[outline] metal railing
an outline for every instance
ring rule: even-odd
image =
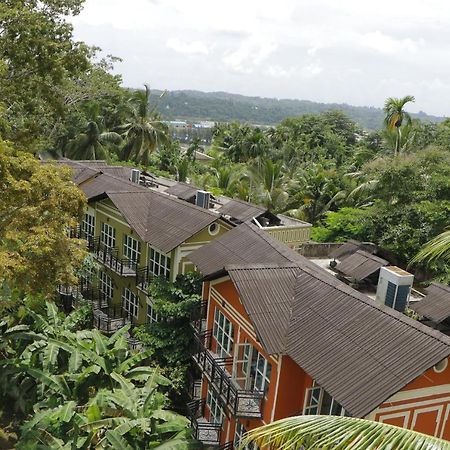
[[[88,239],[88,248],[94,255],[98,261],[99,261],[121,276],[136,276],[138,266],[138,262],[127,258],[119,258],[118,254],[119,252],[117,248],[113,247],[109,247],[100,241],[99,237]]]
[[[99,330],[104,332],[108,334],[113,333],[127,324],[131,322],[130,314],[125,311],[122,307],[123,306],[116,305],[94,310],[93,317],[93,326]]]
[[[259,390],[241,389],[237,381],[232,378],[232,357],[223,358],[219,356],[211,351],[212,337],[212,332],[209,330],[205,332],[196,335],[194,339],[194,348],[193,359],[201,371],[208,379],[213,387],[219,395],[219,399],[223,405],[236,417],[249,418],[261,418],[264,398],[264,392]]]
[[[153,276],[154,275],[150,273],[148,265],[137,269],[136,274],[136,286],[142,291],[147,294],[150,283]]]
[[[208,302],[207,300],[203,300],[193,308],[190,319],[192,325],[197,332],[200,333],[205,329],[206,325],[207,314]]]
[[[214,446],[220,445],[220,441],[222,429],[222,424],[208,422],[205,416],[205,408],[206,404],[205,400],[196,400],[187,404],[187,412],[191,422],[191,426],[193,430],[194,438],[200,441],[205,445]]]
[[[105,308],[109,305],[108,299],[98,288],[86,280],[80,279],[79,285],[73,286],[66,286],[60,285],[58,289],[63,306],[68,311],[79,307],[84,302],[88,303],[95,309]]]

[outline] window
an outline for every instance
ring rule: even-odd
[[[139,300],[137,296],[131,291],[127,288],[124,288],[122,292],[122,305],[124,310],[128,313],[135,317],[137,317],[139,305]]]
[[[336,415],[341,416],[346,415],[344,408],[335,400],[322,388],[314,381],[313,386],[307,390],[306,394],[306,401],[304,411],[304,415]]]
[[[101,237],[101,241],[106,247],[110,248],[114,248],[115,246],[115,230],[113,227],[106,223],[102,223]]]
[[[208,228],[208,230],[209,234],[213,236],[218,234],[218,233],[220,230],[220,225],[214,222],[215,223],[210,224]]]
[[[262,391],[267,392],[269,387],[271,371],[271,365],[259,352],[255,351],[252,353],[257,356],[252,358],[252,366],[251,371],[255,370],[254,381],[254,389]],[[257,363],[254,366],[254,364],[255,358]]]
[[[217,348],[216,353],[218,353],[220,357],[223,357],[231,354],[232,347],[233,343],[233,326],[220,310],[216,308],[215,315],[214,323],[213,334],[217,342]]]
[[[153,304],[148,302],[147,303],[147,323],[149,323],[150,324],[158,321],[158,316],[156,312],[154,311]]]
[[[104,272],[100,272],[100,290],[105,297],[110,301],[113,297],[113,285],[111,277]]]
[[[210,423],[222,424],[224,414],[222,409],[218,401],[218,397],[215,391],[212,390],[211,386],[208,386],[207,396],[206,403],[208,405],[210,412]]]
[[[243,344],[241,367],[242,372],[245,376],[245,387],[248,389],[254,389],[267,393],[270,384],[271,368],[271,364],[265,359],[263,355],[256,350],[250,343]]]
[[[152,248],[150,248],[149,269],[150,273],[157,275],[162,275],[169,279],[170,273],[170,269],[171,261],[170,257],[163,254]]]
[[[124,238],[123,251],[124,257],[128,258],[130,261],[139,262],[140,256],[140,242],[137,240],[128,235],[125,235]]]
[[[234,446],[236,449],[241,448],[240,445],[241,441],[243,437],[247,431],[241,423],[242,422],[238,421],[236,427],[235,435],[234,440]],[[259,448],[256,444],[252,443],[244,447],[242,447],[242,450],[258,450]]]
[[[86,213],[82,222],[82,226],[81,227],[84,234],[86,238],[93,237],[94,237],[95,231],[95,218],[93,215]]]

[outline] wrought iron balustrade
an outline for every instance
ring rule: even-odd
[[[249,389],[242,389],[236,380],[232,376],[232,367],[233,359],[230,357],[221,357],[212,351],[212,331],[209,330],[195,336],[193,358],[198,367],[208,379],[212,386],[219,395],[219,399],[223,405],[236,417],[249,418],[261,418],[264,398],[264,392],[259,390]]]
[[[208,304],[207,300],[203,300],[193,308],[190,319],[191,323],[197,332],[200,333],[204,330],[206,326],[207,312]]]
[[[195,439],[201,441],[204,445],[213,446],[220,446],[220,441],[222,429],[222,424],[216,423],[210,423],[205,417],[205,408],[206,404],[205,400],[195,400],[187,404],[188,416],[191,421],[191,425]]]
[[[137,261],[122,257],[123,258],[118,257],[119,252],[117,248],[113,247],[109,247],[100,241],[98,237],[88,241],[88,247],[94,254],[97,259],[98,260],[118,274],[122,276],[136,276],[137,269],[138,265]]]
[[[93,315],[93,323],[94,327],[103,332],[109,334],[113,333],[127,324],[131,322],[130,314],[125,311],[122,307],[123,306],[116,305],[94,310]]]

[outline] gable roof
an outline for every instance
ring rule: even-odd
[[[256,205],[237,199],[230,199],[226,204],[219,208],[219,212],[224,215],[227,215],[240,221],[245,222],[259,216],[268,210],[261,206]]]
[[[427,294],[423,299],[416,303],[410,305],[410,308],[419,314],[438,323],[443,321],[450,317],[450,286],[439,283],[432,283],[427,289]]]
[[[192,200],[196,195],[199,189],[196,187],[187,183],[182,182],[178,182],[167,189],[166,192],[179,198],[186,201]]]
[[[351,254],[355,252],[363,246],[362,242],[355,240],[350,239],[342,245],[331,252],[329,255],[330,258],[335,259],[341,260],[342,259],[346,256]]]
[[[364,417],[391,396],[431,367],[450,354],[450,338],[435,330],[429,328],[388,307],[379,304],[331,276],[324,277],[320,268],[300,264],[286,265],[251,265],[227,267],[228,273],[253,324],[263,346],[268,353],[279,353],[288,355],[320,384],[353,416]]]
[[[389,262],[363,250],[357,250],[356,252],[345,257],[335,268],[336,271],[340,272],[346,276],[354,279],[360,281],[371,275],[382,267],[388,265]]]
[[[226,266],[232,264],[259,263],[288,263],[299,260],[301,257],[298,253],[286,246],[255,225],[247,223],[243,223],[214,240],[189,254],[188,258],[194,263],[202,274],[207,277],[221,270]]]
[[[134,229],[141,239],[165,253],[169,252],[217,220],[219,216],[204,209],[169,196],[155,191],[144,189],[144,191],[124,192],[111,192],[107,191],[105,195],[111,200],[124,217],[132,229]]]

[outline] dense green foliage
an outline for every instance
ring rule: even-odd
[[[163,368],[163,373],[171,379],[176,391],[179,395],[185,385],[186,372],[190,359],[190,350],[194,333],[190,321],[193,310],[199,306],[201,297],[201,276],[197,273],[190,273],[182,275],[178,275],[174,284],[162,277],[155,277],[150,285],[149,294],[154,301],[153,308],[158,317],[158,321],[137,328],[134,332],[136,336],[145,346],[152,356],[152,362]]]
[[[96,330],[84,330],[84,321],[89,309],[80,309],[66,317],[61,316],[54,304],[47,302],[47,315],[40,315],[28,309],[20,325],[10,326],[4,321],[0,323],[0,400],[2,405],[9,404],[9,420],[20,422],[24,419],[16,449],[87,449],[91,448],[152,449],[164,445],[184,449],[189,448],[190,432],[187,419],[166,409],[168,401],[165,391],[171,382],[159,374],[158,368],[141,365],[149,355],[149,351],[133,354],[129,352],[125,335],[127,326],[110,337],[106,337]]]

